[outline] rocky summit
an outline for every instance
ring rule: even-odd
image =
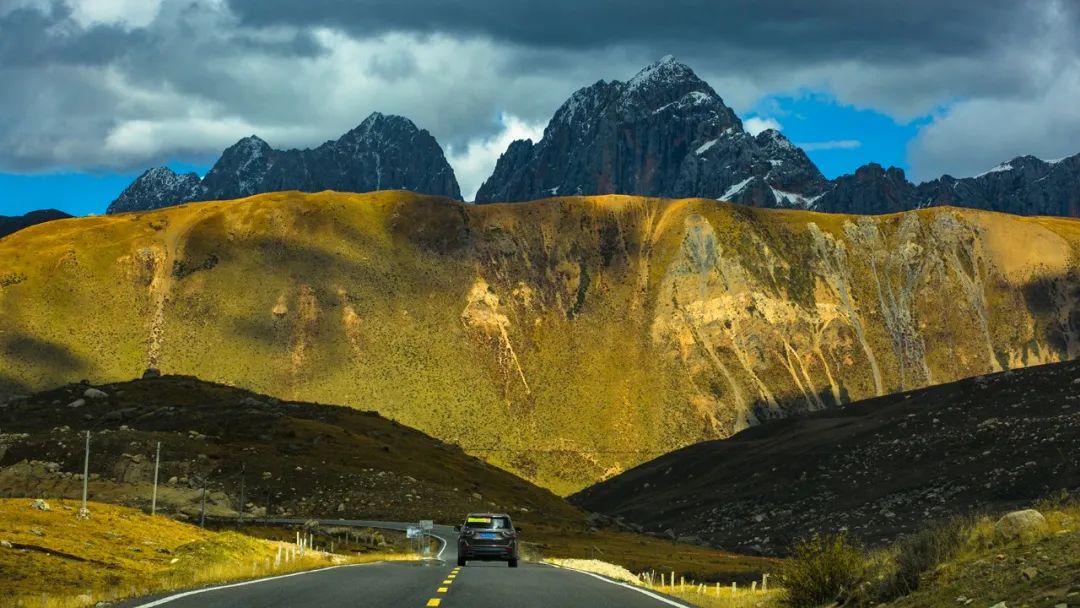
[[[802,150],[790,143],[779,131],[769,130],[754,136],[744,130],[742,122],[713,89],[684,64],[669,56],[647,67],[627,82],[603,81],[577,91],[557,110],[539,142],[516,140],[499,160],[492,176],[480,187],[476,202],[524,201],[562,195],[587,195],[617,193],[675,198],[708,197],[768,207],[808,207],[828,183]]]
[[[244,138],[226,150],[203,179],[194,173],[180,175],[165,167],[150,169],[137,178],[108,208],[108,214],[149,210],[194,201],[234,199],[261,193],[291,190],[310,192],[333,190],[345,192],[364,192],[388,189],[399,189],[460,199],[460,190],[453,171],[434,137],[404,117],[373,113],[357,127],[336,140],[327,142],[317,148],[304,150],[277,150],[255,135]]]
[[[977,176],[959,179],[947,176],[918,185],[908,181],[902,169],[870,163],[849,174],[828,181],[803,151],[774,129],[751,135],[718,94],[686,65],[668,56],[638,72],[629,82],[601,81],[575,92],[554,114],[540,141],[519,140],[511,144],[477,194],[477,202],[525,201],[557,196],[615,193],[673,198],[706,197],[763,207],[800,208],[829,212],[864,214],[890,213],[932,206],[959,206],[1027,215],[1080,216],[1080,155],[1048,162],[1029,156],[1013,159]]]
[[[336,403],[372,410],[450,443],[559,493],[569,493],[681,447],[781,418],[986,373],[1080,357],[1080,221],[939,207],[885,216],[856,216],[755,208],[708,199],[675,200],[621,196],[566,197],[513,205],[471,205],[396,190],[365,194],[286,192],[167,208],[150,213],[64,220],[48,231],[31,229],[0,239],[0,395],[22,395],[84,379],[99,384],[139,376],[147,368],[230,383],[283,399]]]

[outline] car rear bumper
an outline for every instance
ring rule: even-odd
[[[478,560],[504,560],[517,559],[517,549],[516,544],[505,545],[459,544],[459,556],[465,559]]]

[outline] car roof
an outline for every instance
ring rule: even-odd
[[[508,514],[504,513],[482,512],[477,512],[473,513],[469,513],[466,517],[500,517],[511,518]]]

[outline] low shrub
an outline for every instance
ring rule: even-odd
[[[828,536],[816,536],[796,543],[792,558],[785,564],[780,573],[785,591],[784,603],[793,608],[809,608],[841,602],[856,592],[862,580],[867,559],[862,550],[850,541],[846,534]]]
[[[941,522],[936,522],[917,532],[901,539],[895,546],[891,571],[883,576],[875,595],[879,601],[889,601],[917,590],[923,575],[950,560],[962,550],[967,542],[973,525],[972,518],[959,517]]]

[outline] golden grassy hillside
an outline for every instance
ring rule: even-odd
[[[74,517],[80,503],[53,502],[48,512],[32,509],[30,499],[0,499],[0,572],[0,606],[41,606],[61,608],[84,606],[168,590],[351,563],[410,558],[407,554],[377,554],[345,556],[312,551],[295,559],[280,557],[296,545],[268,541],[233,532],[210,532],[163,517],[151,517],[133,509],[89,502],[90,518],[81,522]]]
[[[1002,369],[1071,358],[1080,353],[1077,264],[1080,222],[941,208],[874,218],[754,209],[707,200],[666,200],[619,196],[553,199],[524,204],[473,206],[401,192],[355,194],[285,192],[236,201],[193,204],[152,212],[52,222],[0,239],[0,394],[32,391],[85,377],[98,382],[132,378],[149,366],[295,399],[348,404],[378,412],[452,443],[562,494],[572,491],[667,451],[788,413]]]

